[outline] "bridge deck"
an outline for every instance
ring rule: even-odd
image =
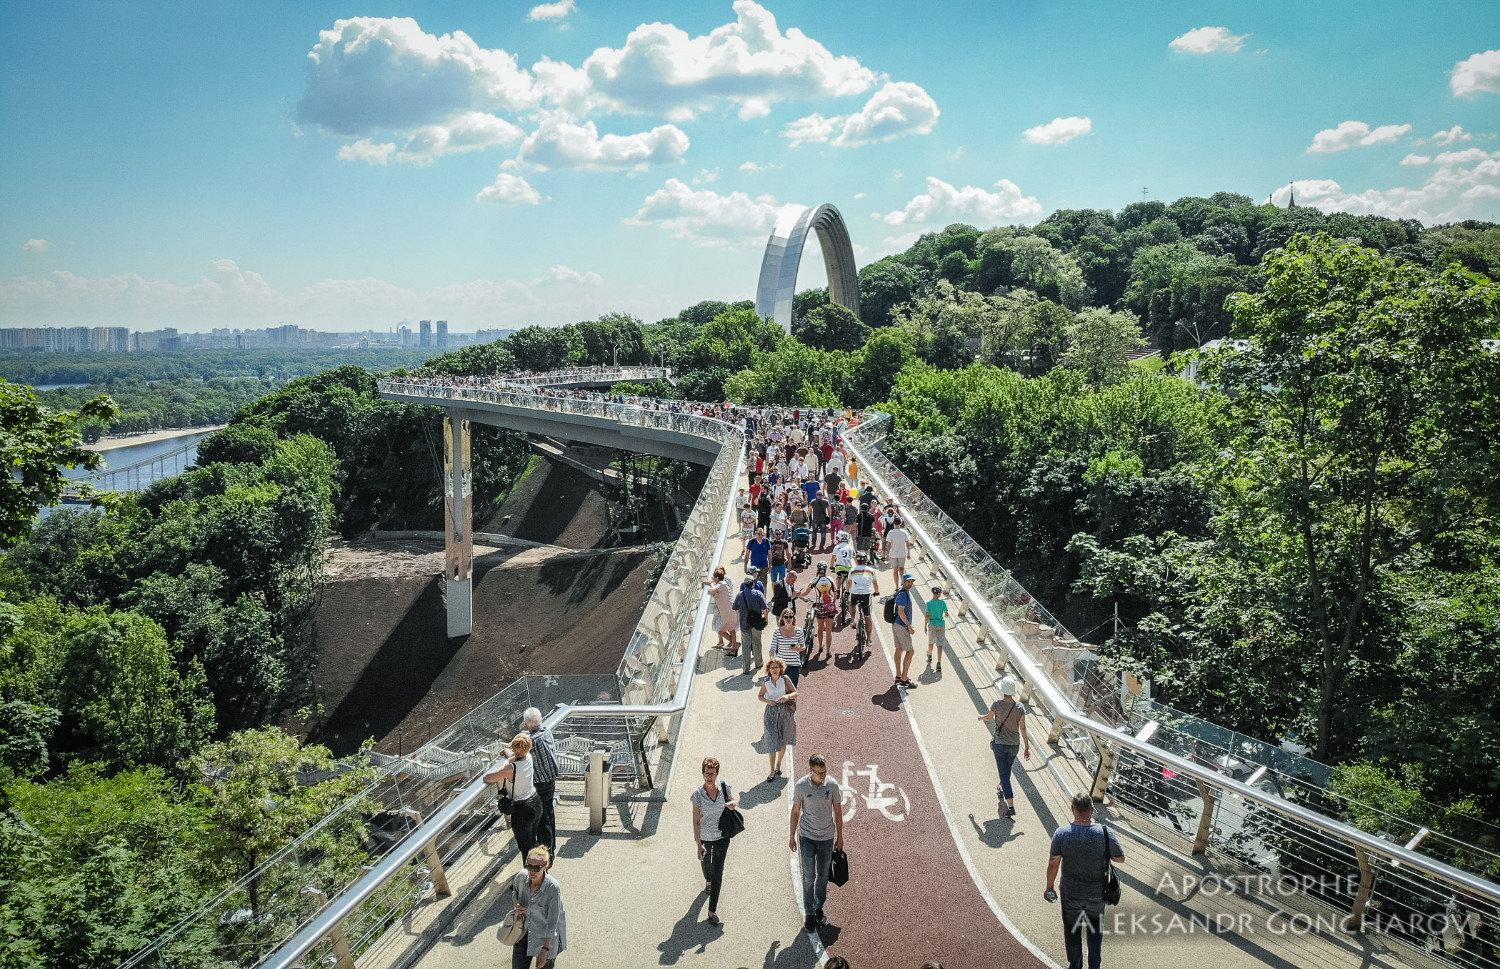
[[[978,645],[977,622],[960,623],[950,631],[945,673],[923,672],[911,692],[894,690],[888,636],[877,620],[878,650],[864,663],[850,659],[852,630],[835,633],[835,662],[814,664],[803,678],[798,747],[788,754],[787,779],[766,783],[767,759],[758,748],[762,709],[739,660],[727,660],[709,633],[701,644],[698,681],[681,731],[674,773],[663,802],[610,807],[611,827],[590,837],[581,811],[562,808],[558,876],[570,913],[567,964],[812,967],[819,963],[823,943],[858,966],[915,966],[935,957],[948,967],[1065,965],[1058,908],[1041,900],[1050,831],[1066,816],[1068,793],[1088,784],[1061,753],[1040,741],[1019,775],[1016,821],[999,820],[987,729],[974,719],[995,697],[991,653]],[[1124,919],[1245,914],[1246,932],[1137,934],[1106,939],[1108,964],[1130,966],[1398,967],[1416,964],[1410,951],[1393,952],[1321,935],[1261,937],[1266,912],[1252,901],[1204,893],[1182,900],[1176,891],[1205,866],[1123,815],[1103,815],[1126,836]],[[815,937],[802,932],[796,866],[787,847],[789,787],[813,750],[824,753],[836,778],[848,770],[858,797],[846,833],[854,878],[844,888],[831,888],[827,911],[834,926]],[[707,899],[694,857],[689,796],[699,782],[698,761],[709,754],[722,760],[723,776],[744,800],[748,828],[730,850],[717,928],[702,921]],[[517,869],[514,860],[463,911],[418,962],[423,968],[505,964],[497,930],[506,910],[497,885]],[[1043,741],[1048,725],[1033,717],[1031,736]],[[926,645],[918,633],[918,665]]]

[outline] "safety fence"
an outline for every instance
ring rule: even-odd
[[[1132,695],[1091,646],[1080,641],[880,450],[892,427],[888,415],[875,415],[848,434],[866,476],[901,509],[902,518],[956,592],[956,614],[972,613],[987,634],[981,638],[1025,683],[1023,698],[1042,705],[1053,724],[1050,739],[1072,754],[1093,778],[1093,792],[1209,860],[1216,874],[1269,912],[1318,930],[1372,935],[1443,963],[1481,968],[1500,965],[1500,832],[1473,817],[1448,817],[1454,827],[1444,832],[1345,797],[1330,788],[1328,768],[1263,743]]]
[[[674,715],[686,708],[708,604],[699,581],[722,547],[730,504],[743,461],[740,430],[723,421],[584,397],[557,396],[515,386],[468,387],[410,380],[380,381],[381,393],[446,402],[494,402],[539,411],[604,418],[621,425],[693,435],[719,445],[719,453],[613,678],[527,677],[512,684],[411,755],[381,758],[382,779],[262,867],[266,873],[235,886],[130,962],[128,966],[352,966],[385,930],[425,899],[450,894],[446,873],[472,856],[481,839],[500,819],[481,775],[494,765],[527,705],[548,711],[544,723],[555,735],[564,776],[576,776],[596,764],[637,790],[658,786],[647,745],[671,738]],[[319,840],[318,830],[363,830],[362,849],[343,853],[333,865]],[[248,891],[274,880],[276,903],[245,916]]]

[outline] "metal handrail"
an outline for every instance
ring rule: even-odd
[[[978,593],[965,574],[932,537],[919,518],[909,507],[901,517],[963,595],[1004,648],[1010,661],[1043,699],[1054,717],[1096,738],[1166,766],[1211,788],[1225,791],[1380,857],[1424,873],[1460,889],[1500,904],[1500,885],[1397,844],[1166,751],[1153,746],[1130,733],[1096,720],[1076,708],[1020,643],[1014,633],[996,616],[986,597]],[[873,424],[873,420],[845,436],[860,460],[861,476],[871,479],[882,494],[894,494],[855,439]]]
[[[495,760],[436,813],[421,824],[380,860],[374,867],[328,903],[305,926],[260,964],[265,969],[291,969],[333,932],[385,884],[402,873],[406,866],[417,858],[432,841],[486,795],[489,785],[484,782],[483,775],[499,767],[502,761]],[[681,658],[676,689],[670,701],[652,704],[613,704],[561,705],[545,718],[542,724],[549,729],[574,716],[627,717],[661,717],[684,712],[690,699],[698,657],[696,644],[701,641],[710,605],[708,598],[701,598],[688,642],[692,644]],[[738,431],[726,424],[733,435],[719,438],[725,447],[735,448],[736,458],[731,483],[743,472],[744,453],[737,443]],[[717,557],[726,543],[732,515],[723,515],[713,557]],[[733,490],[726,492],[732,500]]]

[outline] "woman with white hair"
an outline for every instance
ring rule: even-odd
[[[996,790],[1004,802],[1004,818],[1015,818],[1012,772],[1019,751],[1023,757],[1030,758],[1030,749],[1025,720],[1026,709],[1018,699],[1019,685],[1014,677],[1005,675],[997,683],[1001,698],[992,703],[987,713],[977,718],[982,722],[994,722],[994,734],[990,744],[1001,780]]]

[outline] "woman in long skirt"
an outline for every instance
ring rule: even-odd
[[[762,743],[769,757],[770,767],[769,782],[782,775],[781,767],[787,747],[796,743],[795,707],[796,691],[786,673],[786,665],[782,660],[773,657],[766,664],[766,678],[759,689],[759,699],[765,706],[763,717],[764,730]]]

